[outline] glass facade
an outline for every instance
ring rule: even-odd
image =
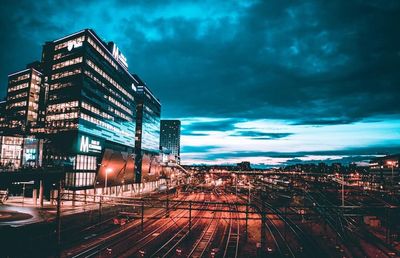
[[[133,77],[115,59],[105,43],[91,30],[85,30],[56,41],[46,43],[43,49],[43,58],[42,62],[47,79],[48,98],[46,103],[45,130],[46,137],[50,139],[45,149],[44,160],[54,164],[55,157],[59,160],[64,160],[63,165],[67,165],[78,174],[82,171],[88,171],[89,175],[70,176],[67,182],[78,187],[85,186],[81,184],[93,185],[93,182],[88,183],[92,177],[90,173],[95,173],[101,165],[102,155],[107,148],[120,150],[129,153],[133,153],[135,145],[135,117],[136,109],[135,90],[131,86],[134,81]],[[56,146],[65,146],[62,149]]]
[[[155,164],[154,160],[156,160],[159,154],[160,121],[161,109],[161,105],[158,99],[154,97],[154,96],[144,83],[141,81],[139,77],[135,75],[137,82],[137,92],[138,94],[136,110],[136,142],[135,146],[136,160],[136,165],[137,169],[136,174],[136,180],[141,180],[143,176],[149,173],[150,164]]]
[[[41,72],[40,72],[33,68],[29,68],[19,72],[9,75],[5,112],[5,122],[7,123],[8,131],[6,134],[13,135],[25,135],[29,134],[29,128],[37,122],[39,105],[39,97],[41,93]]]
[[[150,152],[159,153],[160,126],[161,105],[159,101],[153,96],[149,89],[145,86],[137,86],[138,97],[137,112],[137,120],[136,135],[138,140],[137,145],[140,145],[141,149],[142,150]]]
[[[145,106],[144,107],[143,115],[142,136],[142,149],[147,151],[154,152],[158,152],[159,150],[159,141],[160,129],[159,125],[160,123],[160,119],[159,115],[157,116],[154,111]]]
[[[115,185],[122,182],[129,183],[135,181],[135,154],[145,152],[151,153],[149,164],[157,163],[154,157],[159,152],[159,129],[161,104],[136,76],[129,73],[127,61],[125,57],[114,43],[105,43],[91,29],[87,29],[44,44],[42,54],[42,60],[28,65],[26,69],[10,75],[6,102],[1,105],[4,115],[0,116],[1,134],[6,136],[1,138],[1,164],[9,164],[50,167],[54,168],[61,167],[67,172],[66,187],[92,187],[95,183],[104,181],[102,171],[106,166],[118,168],[119,178],[109,182]],[[153,168],[147,172],[152,174]]]
[[[1,142],[0,165],[2,168],[11,169],[16,169],[20,167],[21,165],[21,161],[22,149],[23,139],[22,137],[2,136],[1,138]]]

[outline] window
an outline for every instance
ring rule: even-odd
[[[77,155],[75,165],[75,169],[78,170],[95,170],[97,169],[96,158],[97,157],[85,155]],[[84,174],[86,173],[81,173]]]
[[[10,109],[14,107],[25,107],[27,105],[27,101],[19,101],[21,102],[12,103],[8,105],[8,109]]]
[[[94,49],[106,60],[117,70],[118,70],[118,66],[117,65],[100,47],[89,37],[88,39],[88,43],[93,46]]]
[[[52,80],[61,78],[74,75],[81,73],[81,69],[79,68],[77,69],[75,69],[71,71],[67,71],[59,73],[56,73],[51,76],[51,78]]]
[[[28,79],[30,76],[30,74],[28,73],[26,74],[24,74],[17,77],[16,79],[12,79],[10,82],[10,83],[14,83],[19,81]]]
[[[54,90],[64,88],[73,86],[74,85],[70,82],[66,83],[55,83],[50,85],[50,90]]]
[[[55,51],[56,51],[60,49],[67,47],[69,45],[73,45],[74,47],[78,47],[82,45],[83,41],[85,40],[85,36],[82,36],[66,41],[55,46]]]
[[[28,93],[27,92],[23,92],[15,95],[12,95],[7,97],[8,100],[12,100],[20,98],[27,97]]]
[[[99,126],[107,129],[114,132],[119,135],[124,136],[131,137],[131,134],[130,136],[129,132],[122,130],[108,123],[90,116],[86,114],[81,112],[79,117],[86,121],[90,122]]]
[[[106,89],[107,90],[113,95],[120,99],[121,101],[127,105],[129,105],[130,102],[123,97],[115,91],[110,87],[109,87],[99,79],[95,76],[89,71],[87,71],[86,69],[85,74],[99,85]]]
[[[90,60],[86,60],[87,64],[103,77],[129,98],[129,99],[134,100],[133,96],[129,93],[113,79],[106,73],[96,65]]]
[[[47,115],[46,118],[47,121],[62,120],[69,120],[78,118],[78,112],[68,112],[70,113],[65,113],[53,115]],[[57,125],[64,126],[61,123]]]
[[[19,84],[8,88],[8,92],[11,92],[26,88],[28,88],[29,84],[30,83],[21,83],[23,84]]]
[[[49,105],[47,108],[47,112],[52,113],[67,112],[72,110],[76,110],[74,108],[78,107],[78,101],[69,101],[71,102],[67,102],[55,104]]]
[[[64,61],[65,62],[62,62],[55,64],[52,66],[52,70],[60,69],[61,68],[76,64],[81,63],[83,59],[82,57],[79,57],[72,59]]]
[[[109,119],[113,121],[114,119],[114,117],[110,115],[105,112],[100,111],[98,108],[96,108],[89,104],[85,102],[82,102],[82,107],[85,109],[90,111],[107,119]]]

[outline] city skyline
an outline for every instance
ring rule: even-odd
[[[248,160],[255,164],[280,165],[312,160],[364,161],[377,154],[400,152],[400,123],[397,85],[400,81],[396,69],[400,62],[399,36],[394,25],[399,23],[398,13],[400,6],[395,0],[383,3],[368,1],[350,3],[307,1],[300,3],[269,3],[258,1],[241,1],[234,3],[205,2],[196,4],[187,2],[176,5],[172,2],[160,4],[144,3],[129,5],[111,1],[107,3],[90,2],[84,6],[75,1],[67,4],[33,2],[5,3],[0,23],[6,36],[1,43],[2,49],[7,49],[0,58],[1,96],[5,94],[7,75],[24,67],[26,63],[39,59],[43,41],[52,40],[85,28],[92,28],[112,41],[116,42],[129,61],[130,69],[141,76],[157,93],[163,104],[162,118],[180,119],[182,123],[182,163],[232,163]],[[105,23],[96,17],[105,17],[109,21]],[[87,17],[88,9],[92,15]]]

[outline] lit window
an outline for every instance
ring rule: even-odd
[[[60,69],[61,68],[76,64],[81,63],[83,59],[82,57],[79,57],[69,60],[64,61],[53,65],[52,68],[52,70]]]

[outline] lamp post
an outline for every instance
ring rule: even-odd
[[[344,185],[345,184],[344,177],[344,173],[342,173],[342,206],[345,206],[345,200]]]
[[[26,185],[24,181],[23,186],[23,194],[22,205],[24,206],[25,192]]]
[[[235,181],[235,194],[237,197],[237,175],[233,173],[232,176]],[[233,185],[233,180],[232,183]]]
[[[108,173],[111,173],[112,171],[112,169],[111,168],[107,168],[105,171],[105,183],[106,195],[108,195],[107,181],[108,177]]]
[[[248,204],[252,203],[251,202],[251,188],[250,179],[248,182]]]
[[[236,177],[238,177],[236,174],[235,179],[235,194],[237,198],[238,189],[237,186],[238,182],[238,178]]]

